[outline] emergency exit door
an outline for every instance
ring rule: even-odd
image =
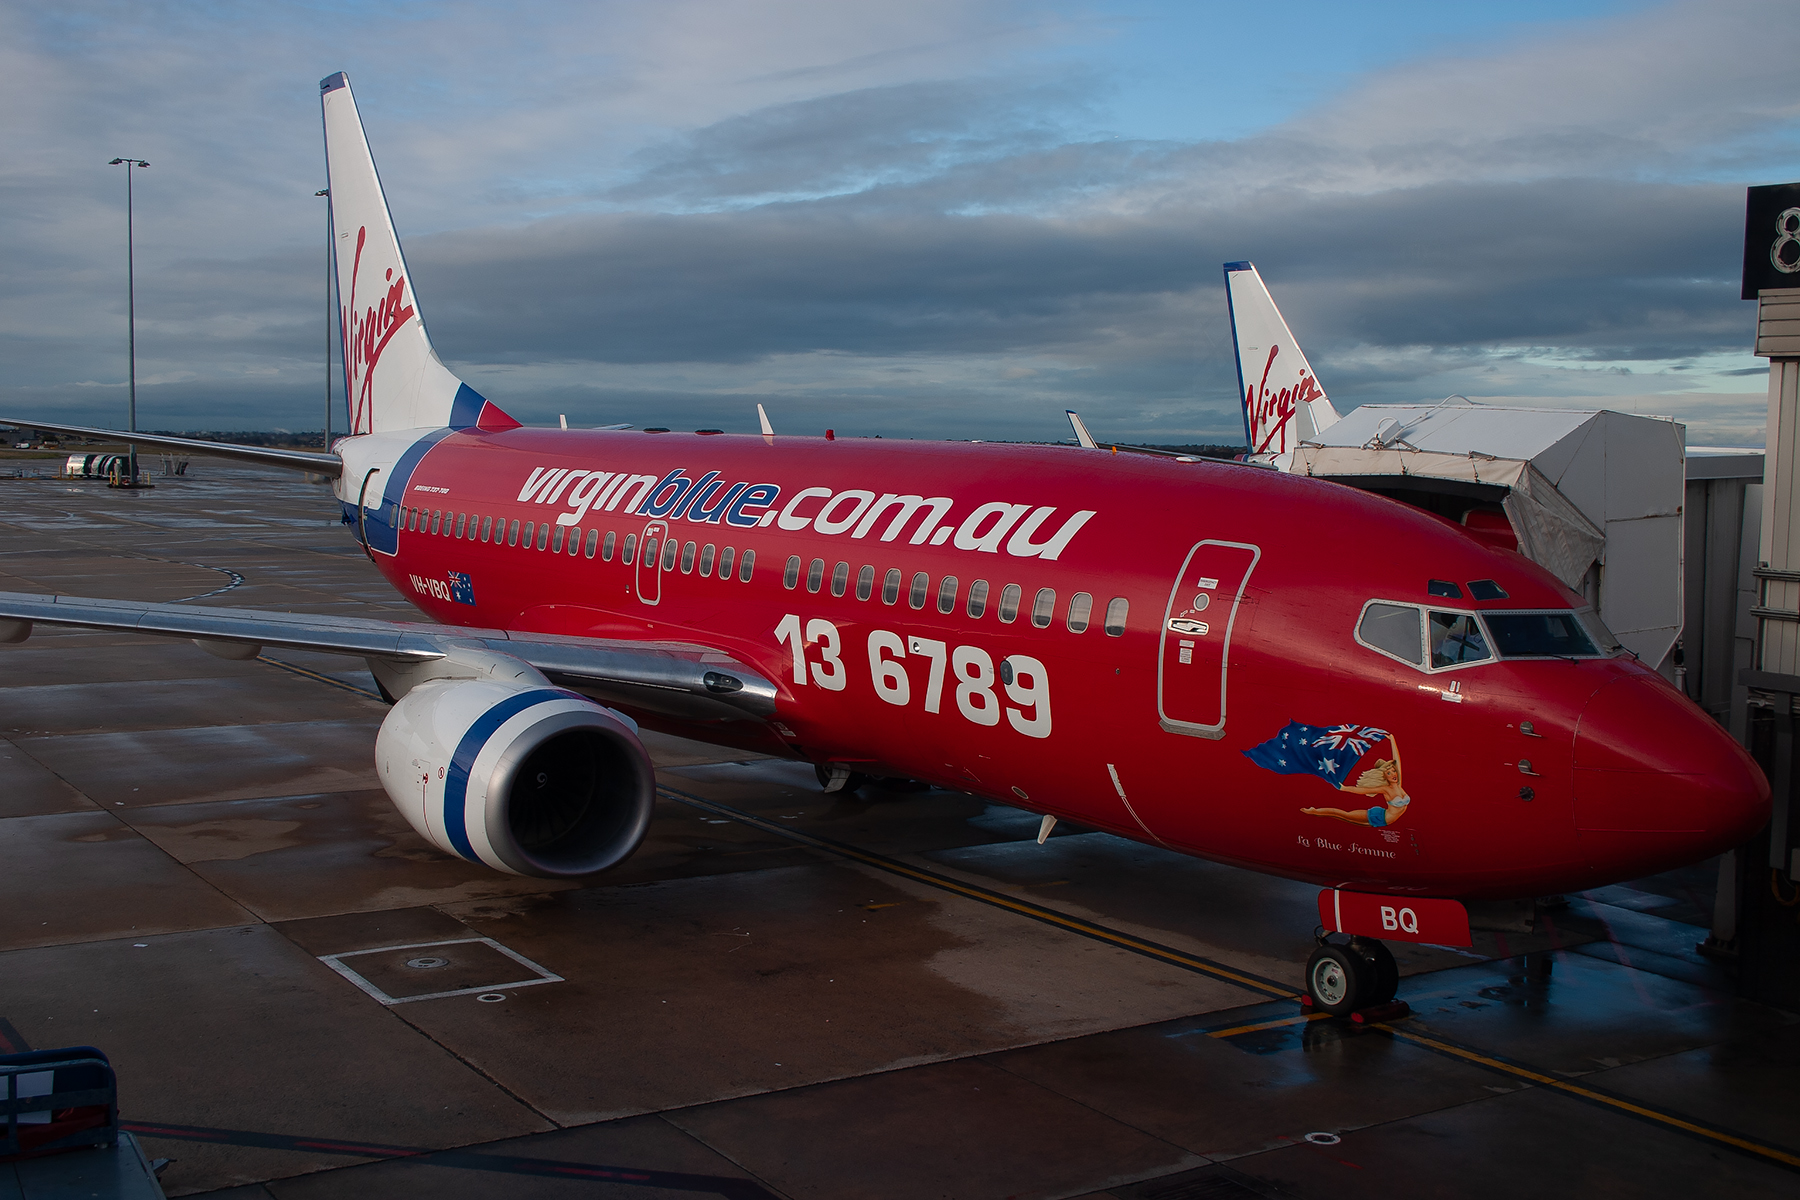
[[[1234,623],[1250,575],[1261,556],[1259,547],[1246,543],[1206,540],[1192,547],[1172,590],[1159,636],[1158,707],[1161,728],[1171,733],[1215,739],[1223,737],[1227,710],[1229,652]]]

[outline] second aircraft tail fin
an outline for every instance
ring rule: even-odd
[[[1236,352],[1239,390],[1250,454],[1283,454],[1340,419],[1256,270],[1250,262],[1234,262],[1223,265]]]
[[[511,428],[518,424],[455,376],[437,357],[425,329],[388,207],[346,75],[340,72],[321,80],[321,88],[344,363],[352,435],[418,428]]]

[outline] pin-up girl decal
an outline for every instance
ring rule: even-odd
[[[1381,798],[1383,802],[1364,809],[1347,810],[1327,807],[1309,807],[1301,810],[1304,814],[1328,817],[1350,823],[1380,828],[1393,825],[1403,817],[1411,801],[1402,786],[1400,757],[1396,738],[1390,734],[1388,740],[1393,749],[1393,759],[1379,759],[1374,766],[1359,775],[1355,784],[1340,785],[1340,791],[1358,795]]]
[[[1343,792],[1380,799],[1364,810],[1321,807],[1302,808],[1303,813],[1376,828],[1391,826],[1403,817],[1411,801],[1403,787],[1397,738],[1385,729],[1354,723],[1325,727],[1292,721],[1275,737],[1245,752],[1246,756],[1264,768],[1280,774],[1311,774]],[[1384,740],[1392,747],[1392,758],[1381,758],[1355,776],[1355,783],[1344,782]]]

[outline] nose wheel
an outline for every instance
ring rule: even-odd
[[[1392,1004],[1398,987],[1398,969],[1392,954],[1380,940],[1353,936],[1346,944],[1322,940],[1309,959],[1306,968],[1307,993],[1314,1008],[1334,1016],[1349,1016]]]

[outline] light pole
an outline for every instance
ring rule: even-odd
[[[129,399],[128,428],[133,434],[136,430],[135,377],[135,297],[134,274],[134,224],[131,168],[148,168],[148,162],[129,158],[114,158],[107,165],[125,165],[127,169],[128,225],[128,301]],[[130,476],[129,484],[136,487],[138,480],[137,460],[134,443],[128,447]]]
[[[327,198],[325,256],[325,309],[326,313],[325,336],[325,395],[323,451],[330,453],[330,434],[332,423],[332,385],[331,354],[332,332],[335,315],[332,293],[333,287],[333,218],[329,199],[331,190],[327,188],[315,192],[315,196]]]

